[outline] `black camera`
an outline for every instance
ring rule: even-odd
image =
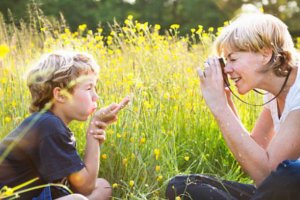
[[[226,74],[224,70],[225,66],[225,62],[224,62],[223,58],[219,58],[219,62],[221,67],[223,77],[225,85],[226,86],[228,86],[229,88],[230,85],[227,74]]]

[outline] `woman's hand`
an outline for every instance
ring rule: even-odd
[[[203,71],[199,68],[197,69],[200,80],[200,87],[202,92],[203,98],[204,98],[206,103],[212,112],[213,112],[227,105],[227,99],[229,96],[225,94],[224,86],[224,82],[222,74],[221,65],[220,67],[219,59],[216,57],[212,57],[207,60],[204,64],[205,69]]]

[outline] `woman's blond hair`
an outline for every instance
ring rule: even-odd
[[[57,51],[45,55],[41,58],[37,65],[32,68],[29,72],[27,78],[27,84],[31,93],[32,99],[31,104],[29,108],[30,112],[35,112],[40,111],[44,108],[47,103],[51,102],[53,95],[53,88],[58,87],[65,89],[69,92],[71,92],[75,85],[74,82],[80,76],[91,73],[98,74],[99,72],[99,67],[91,55],[84,53],[79,52],[61,51]]]
[[[262,52],[266,49],[270,49],[274,52],[272,58],[263,71],[264,72],[272,69],[274,73],[278,76],[285,76],[290,68],[296,64],[296,52],[292,38],[288,30],[288,27],[279,19],[269,14],[257,13],[253,13],[249,14],[242,14],[231,23],[223,29],[221,33],[218,37],[215,42],[215,48],[221,57],[225,50],[236,51]]]

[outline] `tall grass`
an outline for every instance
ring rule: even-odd
[[[101,148],[101,158],[100,176],[108,180],[113,185],[113,194],[115,199],[163,199],[165,187],[169,179],[173,176],[180,173],[204,173],[213,174],[223,178],[245,182],[252,182],[242,172],[225,145],[220,132],[212,116],[206,106],[199,90],[199,83],[196,73],[196,67],[201,65],[211,52],[212,43],[216,34],[212,29],[205,30],[201,25],[191,30],[191,34],[183,37],[179,36],[180,26],[175,24],[164,34],[159,34],[160,26],[137,22],[130,16],[121,25],[117,23],[113,24],[110,36],[103,36],[101,26],[95,33],[84,24],[80,25],[76,32],[71,32],[65,24],[63,18],[59,20],[48,20],[37,8],[33,8],[30,24],[20,21],[18,28],[12,23],[5,23],[1,16],[0,21],[0,110],[0,138],[2,138],[16,127],[29,114],[28,110],[30,95],[26,85],[26,71],[41,54],[62,48],[83,51],[93,54],[101,67],[101,73],[99,77],[98,92],[100,96],[99,107],[120,101],[125,95],[132,94],[132,100],[129,106],[120,113],[119,120],[107,130],[107,140]],[[237,107],[242,120],[247,128],[251,129],[261,108],[248,106],[236,101]],[[88,123],[74,122],[70,125],[76,136],[79,153],[83,154],[85,143],[85,132]],[[251,102],[261,102],[262,98],[251,94],[245,98]]]

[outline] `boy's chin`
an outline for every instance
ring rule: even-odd
[[[85,116],[81,116],[75,120],[79,121],[87,121],[90,115],[83,115]]]

